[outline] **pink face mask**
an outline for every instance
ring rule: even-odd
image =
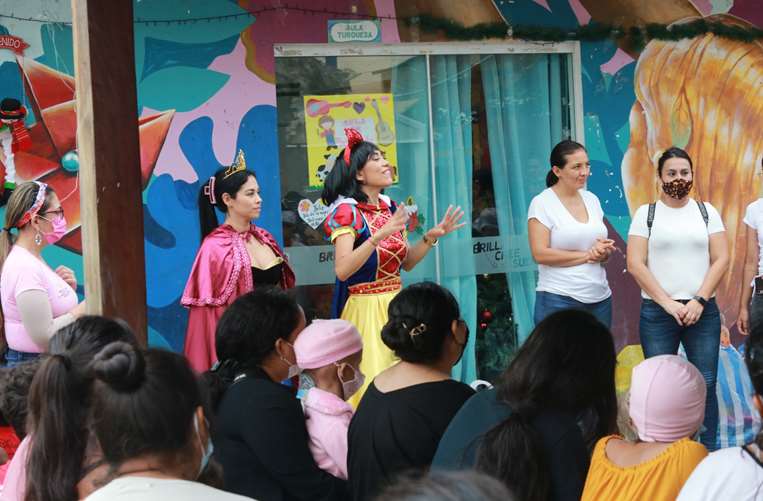
[[[68,230],[67,223],[64,214],[58,214],[51,220],[42,216],[39,217],[50,222],[52,226],[52,231],[43,235],[48,244],[54,244],[61,240]]]

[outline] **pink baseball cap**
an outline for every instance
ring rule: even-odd
[[[691,363],[678,355],[660,355],[645,360],[636,366],[632,373],[629,406],[630,416],[637,430],[639,438],[646,442],[672,442],[692,435],[698,430],[704,419],[706,392],[706,384],[699,370]]]
[[[358,331],[352,323],[341,319],[322,320],[316,319],[298,335],[294,344],[297,366],[303,369],[312,369],[326,366],[362,350],[362,340]]]

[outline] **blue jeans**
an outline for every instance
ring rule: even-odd
[[[11,368],[19,365],[24,362],[37,359],[40,355],[40,353],[33,353],[23,352],[15,350],[8,348],[5,354],[5,367]]]
[[[611,327],[612,311],[612,306],[611,297],[599,302],[589,304],[578,301],[570,297],[543,291],[536,291],[536,297],[534,313],[534,323],[536,325],[550,314],[567,309],[577,309],[587,311],[592,314],[609,329]]]
[[[719,310],[714,298],[708,301],[700,318],[695,324],[688,326],[680,326],[673,317],[654,301],[643,299],[640,315],[640,341],[646,358],[666,354],[677,354],[680,342],[684,347],[688,360],[700,371],[707,385],[704,422],[704,429],[700,435],[700,440],[710,452],[716,448],[716,437],[718,425],[718,408],[716,388],[721,326]]]

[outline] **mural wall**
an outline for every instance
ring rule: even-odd
[[[328,21],[341,11],[401,18],[419,13],[450,17],[466,25],[505,19],[515,23],[573,28],[588,23],[674,22],[695,17],[714,17],[732,23],[763,25],[763,15],[756,0],[690,0],[609,2],[605,0],[472,0],[458,4],[442,0],[312,0],[308,7],[326,13],[277,9],[279,1],[134,0],[136,72],[140,115],[148,300],[151,343],[181,349],[187,316],[178,301],[199,242],[196,202],[199,184],[242,149],[260,179],[265,204],[260,224],[282,239],[273,43],[326,43]],[[709,36],[676,42],[651,42],[639,53],[610,41],[582,43],[585,138],[594,169],[588,187],[599,196],[621,253],[610,261],[608,271],[615,295],[615,331],[619,350],[637,344],[638,288],[624,270],[628,226],[634,210],[657,195],[652,159],[670,144],[686,147],[696,162],[695,195],[720,208],[734,249],[734,263],[717,296],[735,345],[740,341],[735,329],[743,253],[741,220],[745,206],[759,196],[763,139],[756,127],[763,115],[763,45],[735,43]],[[30,46],[20,55],[0,48],[0,96],[20,98],[31,111],[26,123],[34,139],[34,147],[18,156],[20,178],[47,178],[67,199],[67,215],[78,213],[77,168],[75,155],[73,60],[69,4],[64,0],[0,1],[0,13],[14,12],[12,17],[0,16],[0,33],[20,37]],[[383,19],[380,34],[384,43],[438,40],[438,35],[416,31],[401,21]],[[71,266],[82,276],[77,216],[66,240],[50,251],[50,259]]]

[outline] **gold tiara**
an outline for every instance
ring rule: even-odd
[[[246,164],[243,151],[239,150],[234,163],[229,167],[226,170],[224,174],[223,179],[225,179],[238,172],[246,170]]]

